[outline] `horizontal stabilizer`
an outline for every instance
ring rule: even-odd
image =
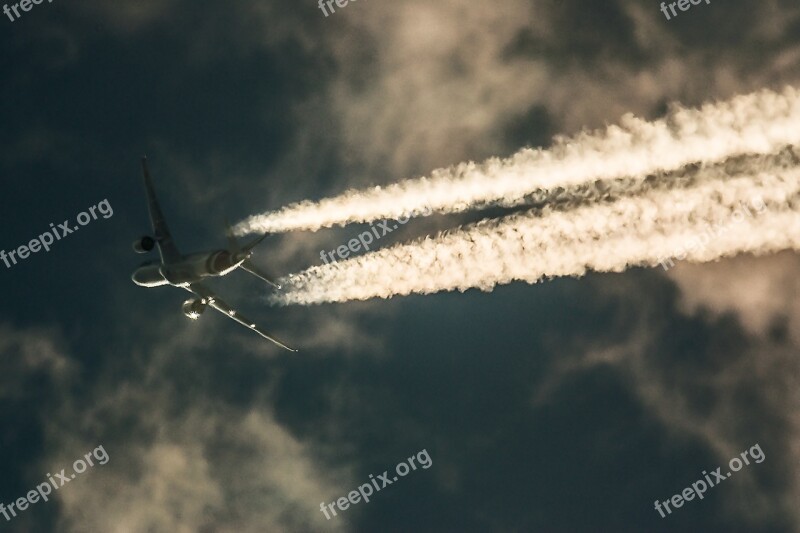
[[[241,264],[241,268],[246,271],[271,285],[275,288],[279,290],[281,289],[281,286],[270,279],[264,274],[259,271],[259,270],[252,261],[248,258]]]

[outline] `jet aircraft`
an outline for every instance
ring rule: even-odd
[[[208,306],[261,335],[262,337],[289,351],[296,351],[263,331],[251,320],[239,313],[215,295],[203,282],[204,278],[224,276],[240,268],[279,289],[280,287],[259,271],[250,259],[254,249],[266,236],[266,234],[240,248],[228,225],[227,230],[229,249],[221,249],[184,255],[180,253],[174,242],[158,202],[147,165],[146,157],[142,157],[142,170],[152,227],[153,235],[140,237],[133,244],[134,251],[138,253],[147,253],[157,247],[160,255],[160,261],[147,261],[135,270],[132,276],[133,282],[140,286],[149,288],[170,285],[181,288],[193,293],[196,297],[185,301],[182,306],[182,310],[186,317],[193,320],[198,319]]]

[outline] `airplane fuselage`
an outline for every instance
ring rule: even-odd
[[[158,262],[148,262],[136,269],[132,275],[133,282],[140,286],[147,287],[156,287],[166,285],[171,285],[179,287],[185,287],[209,277],[217,277],[226,275],[240,266],[244,260],[234,257],[228,250],[218,250],[211,252],[201,252],[184,256],[178,261],[165,264]]]
[[[143,287],[155,287],[170,285],[184,289],[193,294],[193,298],[185,301],[180,309],[188,319],[197,320],[207,308],[211,308],[288,351],[296,351],[268,334],[255,323],[218,297],[212,290],[203,283],[205,278],[224,276],[239,268],[280,289],[279,285],[269,279],[250,260],[254,248],[267,237],[267,233],[243,246],[239,245],[231,228],[227,227],[228,248],[185,255],[181,253],[173,240],[157,199],[147,166],[146,158],[142,158],[142,172],[153,234],[140,237],[131,244],[136,253],[144,254],[157,249],[160,261],[146,261],[131,274],[132,282]]]

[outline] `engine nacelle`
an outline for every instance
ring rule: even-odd
[[[200,316],[205,310],[207,306],[207,302],[203,299],[190,299],[185,301],[182,305],[182,311],[186,317],[192,320],[197,320]]]
[[[155,246],[155,241],[153,237],[147,236],[143,236],[133,242],[132,246],[135,252],[141,254],[146,253],[152,251]]]

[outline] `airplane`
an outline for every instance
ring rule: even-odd
[[[138,267],[132,275],[132,281],[139,286],[150,288],[168,285],[185,289],[197,296],[183,302],[182,309],[184,315],[191,320],[197,320],[208,306],[252,330],[280,347],[292,352],[297,351],[263,331],[252,321],[239,313],[213,293],[203,282],[204,278],[224,276],[239,268],[280,289],[278,285],[260,272],[250,259],[254,248],[268,235],[266,234],[241,248],[226,223],[229,249],[221,249],[184,255],[180,253],[174,242],[158,202],[147,165],[147,158],[143,157],[141,162],[153,235],[141,237],[132,243],[134,251],[138,253],[148,253],[157,246],[161,261],[147,261]]]

